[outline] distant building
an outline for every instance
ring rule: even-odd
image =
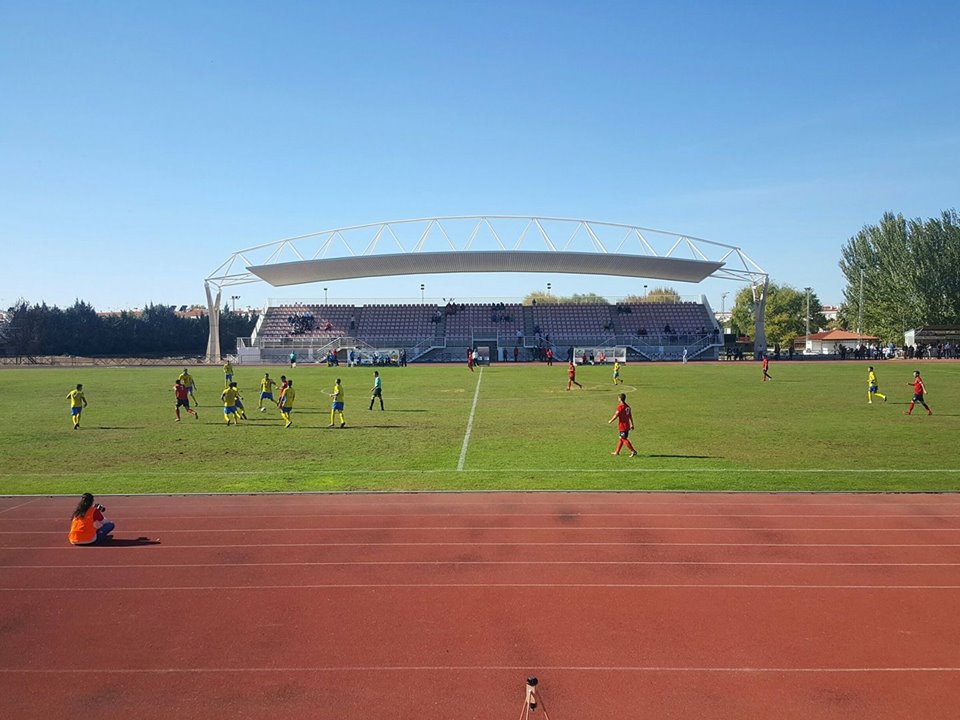
[[[822,313],[828,323],[837,320],[840,310],[839,306],[828,305],[824,305],[822,308]]]
[[[841,330],[831,330],[804,336],[797,337],[794,343],[794,349],[805,354],[837,354],[841,345],[852,348],[860,344],[871,344],[879,340],[878,337]]]

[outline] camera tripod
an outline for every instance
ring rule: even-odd
[[[550,720],[545,706],[537,693],[538,679],[534,676],[527,678],[525,693],[525,697],[521,713],[520,720],[530,720],[534,717],[533,714],[539,706],[542,709],[544,720]]]

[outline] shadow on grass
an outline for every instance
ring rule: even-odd
[[[81,427],[81,432],[83,429],[96,430],[136,430],[145,429],[146,426],[96,426],[92,427],[87,428]]]
[[[683,454],[650,454],[645,457],[656,458],[670,458],[693,459],[723,459],[722,456],[687,455]]]

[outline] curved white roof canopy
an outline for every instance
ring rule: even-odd
[[[423,252],[330,258],[247,266],[248,271],[274,286],[370,277],[429,274],[487,272],[515,272],[587,274],[644,278],[686,282],[700,282],[723,266],[724,262],[667,257],[556,251],[453,251],[449,252]]]

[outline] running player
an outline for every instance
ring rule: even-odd
[[[229,426],[232,417],[236,425],[239,425],[240,418],[237,412],[236,403],[239,394],[236,388],[236,383],[231,383],[228,387],[224,389],[221,395],[224,407],[224,415],[226,423]]]
[[[83,392],[83,388],[82,384],[77,384],[75,389],[70,391],[66,396],[70,403],[72,421],[74,430],[79,430],[82,410],[88,405],[88,403]]]
[[[380,406],[382,412],[384,409],[384,405],[382,395],[382,382],[378,371],[374,371],[374,384],[370,401],[369,410],[373,409],[375,399],[379,399]]]
[[[187,368],[184,368],[182,373],[177,379],[187,390],[191,399],[194,399],[194,404],[199,405],[194,396],[195,382],[191,375],[189,373]]]
[[[279,396],[278,402],[282,418],[285,420],[285,428],[289,428],[292,424],[292,413],[294,401],[296,396],[296,392],[293,387],[293,381],[284,379],[284,384]]]
[[[173,387],[176,400],[175,410],[176,418],[176,422],[180,422],[181,418],[180,413],[180,408],[184,407],[188,413],[192,415],[199,421],[198,413],[190,408],[189,397],[188,392],[178,379]]]
[[[624,383],[620,376],[620,365],[619,361],[615,360],[613,367],[613,384],[615,385]]]
[[[238,413],[241,419],[246,420],[248,419],[245,413],[245,409],[243,404],[242,397],[236,382],[231,382],[230,385],[235,389],[237,393],[236,406]]]
[[[920,403],[927,411],[928,416],[932,415],[932,409],[924,402],[925,387],[919,371],[914,371],[914,379],[912,383],[907,383],[914,386],[914,396],[912,401],[910,402],[909,407],[905,414],[911,415],[916,403]]]
[[[340,428],[344,428],[346,424],[343,413],[344,405],[343,396],[343,392],[340,378],[337,377],[333,392],[328,395],[333,399],[331,411],[331,421],[328,427],[334,427],[334,418],[335,414],[339,414]]]
[[[279,388],[279,393],[277,402],[277,406],[280,408],[281,404],[280,397],[282,399],[283,391],[288,385],[288,381],[286,375],[281,375],[281,380]]]
[[[269,373],[265,373],[263,378],[260,383],[260,395],[258,403],[259,412],[265,412],[267,408],[263,407],[263,402],[265,399],[273,401],[273,387],[277,384],[274,380],[270,378]]]
[[[768,373],[769,362],[769,358],[766,354],[762,354],[762,382],[766,382],[768,379],[772,381],[772,377]]]
[[[231,362],[228,360],[223,364],[224,380],[225,387],[228,387],[233,378],[234,369]]]
[[[887,401],[886,395],[879,393],[877,378],[873,368],[871,365],[868,369],[868,403],[872,405],[872,399],[874,395],[880,398],[885,402]]]
[[[574,362],[571,359],[568,364],[568,383],[566,389],[567,391],[571,390],[572,385],[576,385],[583,390],[583,387],[580,383],[576,381],[576,367]]]
[[[629,432],[634,429],[634,425],[631,408],[626,402],[626,397],[623,392],[618,395],[619,401],[614,414],[608,422],[610,424],[617,420],[618,426],[619,439],[615,451],[611,452],[612,455],[619,456],[621,450],[625,445],[630,452],[629,457],[635,457],[637,453],[629,440]]]

